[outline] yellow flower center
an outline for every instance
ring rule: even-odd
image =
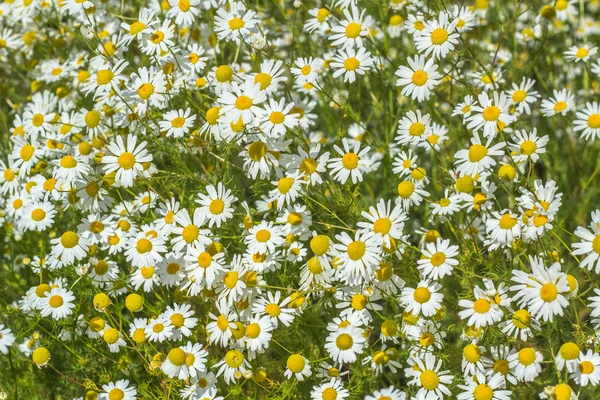
[[[349,244],[347,248],[347,252],[348,256],[351,260],[356,261],[360,260],[364,255],[366,251],[366,244],[361,241],[354,241]]]
[[[525,348],[521,350],[520,350],[518,354],[518,358],[520,363],[525,366],[528,366],[534,363],[536,359],[536,355],[535,351],[531,348]]]
[[[425,126],[423,123],[419,122],[413,122],[409,128],[409,134],[412,136],[421,136],[425,131]]]
[[[570,360],[578,358],[580,353],[580,349],[578,345],[572,342],[567,342],[561,346],[559,351],[562,358],[566,360]]]
[[[135,35],[136,35],[141,32],[146,28],[146,25],[143,23],[139,21],[136,21],[130,25],[130,27],[129,31],[132,36]]]
[[[236,99],[235,103],[235,107],[240,110],[246,110],[252,107],[253,103],[251,98],[247,96],[243,95],[241,95]]]
[[[482,160],[488,153],[488,149],[484,146],[480,144],[474,144],[469,148],[468,155],[469,159],[471,162],[476,163]]]
[[[264,243],[271,239],[271,234],[269,230],[263,229],[262,229],[258,231],[257,232],[255,236],[256,236],[256,240],[259,242]]]
[[[148,83],[144,83],[139,87],[137,92],[140,98],[147,101],[154,92],[154,87],[152,84]]]
[[[435,252],[437,253],[433,254],[430,260],[431,264],[436,267],[438,267],[444,263],[446,259],[446,257],[444,253],[442,252]]]
[[[229,20],[228,24],[231,30],[238,30],[244,27],[245,25],[245,23],[243,19],[238,17],[235,17],[230,20]]]
[[[216,69],[215,73],[216,79],[221,83],[227,82],[228,81],[232,78],[233,72],[232,68],[227,65],[221,65]]]
[[[489,385],[485,384],[480,384],[475,387],[474,392],[474,400],[492,400],[493,396],[493,391],[491,387]]]
[[[352,336],[346,333],[341,333],[336,339],[336,346],[341,350],[346,350],[350,349],[353,345],[353,340]]]
[[[477,300],[474,303],[474,309],[476,313],[483,314],[490,310],[491,305],[489,301],[485,299],[482,298]]]
[[[177,117],[172,120],[172,127],[177,128],[179,128],[183,126],[185,122],[185,118],[181,117]]]
[[[403,181],[398,185],[397,189],[399,196],[405,199],[407,199],[413,194],[415,187],[414,188],[414,183],[410,181]]]
[[[431,292],[428,288],[424,287],[417,287],[415,291],[413,296],[415,301],[422,304],[427,302],[430,300],[431,296]]]
[[[185,362],[186,358],[186,354],[182,349],[178,348],[173,348],[175,349],[170,350],[168,354],[168,358],[171,363],[176,366],[182,366]]]
[[[353,39],[359,36],[362,29],[360,24],[355,22],[352,22],[347,25],[345,32],[347,37],[351,39]]]
[[[440,45],[444,43],[448,38],[448,33],[445,29],[441,28],[437,28],[432,31],[431,36],[431,40],[434,45]]]
[[[582,47],[577,50],[576,55],[577,58],[582,58],[586,57],[589,53],[589,50],[586,48]]]
[[[182,232],[182,237],[187,244],[194,242],[198,237],[199,235],[199,228],[192,224],[190,224],[185,227]]]
[[[506,213],[500,218],[499,223],[499,227],[502,229],[510,229],[514,227],[517,223],[517,219],[512,217],[509,213]]]
[[[540,297],[546,302],[551,302],[555,300],[558,294],[558,290],[555,284],[551,283],[546,283],[541,287],[540,292]]]
[[[484,109],[482,114],[484,119],[487,121],[496,121],[500,115],[501,111],[497,106],[489,106]]]
[[[588,126],[593,129],[595,129],[600,128],[600,114],[591,114],[588,118]]]
[[[521,153],[525,155],[530,156],[536,152],[537,148],[537,147],[536,143],[530,140],[527,140],[522,143],[521,142],[520,149]]]
[[[554,111],[556,112],[560,112],[566,109],[567,105],[567,103],[563,101],[559,101],[555,103],[554,107]]]
[[[422,86],[426,83],[428,79],[428,75],[425,71],[421,70],[418,70],[413,73],[412,79],[412,83],[418,86]]]
[[[61,237],[61,243],[63,247],[68,249],[77,246],[79,239],[78,235],[75,232],[71,231],[66,231]]]
[[[58,308],[62,306],[64,302],[63,298],[61,296],[57,295],[53,295],[49,300],[49,306],[53,308]]]
[[[426,370],[422,372],[420,376],[420,380],[421,386],[427,390],[434,390],[438,387],[439,383],[439,377],[437,373],[435,371],[431,370]]]
[[[376,220],[373,226],[373,229],[375,233],[380,233],[384,235],[388,234],[391,228],[392,224],[392,223],[389,218],[383,217],[385,218],[380,218]]]
[[[259,89],[264,90],[270,86],[272,79],[272,78],[269,74],[261,72],[259,72],[255,77],[254,82],[255,84],[259,83],[261,88]]]
[[[349,71],[351,71],[356,70],[359,66],[360,64],[359,60],[353,57],[350,57],[344,61],[344,68]]]
[[[579,365],[579,369],[582,374],[591,374],[594,370],[595,368],[593,363],[587,360],[582,362]]]
[[[359,159],[358,155],[350,152],[343,155],[342,160],[342,165],[343,165],[345,169],[352,170],[356,168],[357,168]]]
[[[75,158],[69,155],[64,155],[60,163],[61,167],[69,169],[73,168],[77,166],[77,162]]]
[[[525,100],[527,93],[523,90],[519,89],[514,92],[512,96],[512,100],[516,103],[519,103]]]
[[[520,329],[525,329],[529,327],[531,319],[528,310],[524,309],[520,309],[514,313],[512,317],[512,321],[515,326]]]
[[[28,145],[24,145],[20,151],[20,158],[24,161],[26,162],[30,160],[34,154],[35,148],[34,146],[27,144]]]
[[[33,210],[31,214],[31,217],[33,220],[38,222],[43,220],[45,218],[46,214],[46,212],[42,209],[38,208],[34,210]]]

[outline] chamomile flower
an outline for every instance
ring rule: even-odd
[[[553,92],[554,97],[549,99],[544,99],[541,104],[542,114],[546,117],[554,116],[558,114],[565,115],[575,107],[575,100],[574,96],[568,89],[563,89],[559,91],[555,90]]]
[[[533,347],[525,347],[508,357],[509,367],[514,373],[517,379],[521,382],[531,382],[541,373],[541,363],[543,360],[543,355]]]
[[[478,95],[478,104],[471,107],[472,114],[467,118],[466,122],[468,122],[467,128],[477,132],[483,128],[483,135],[489,139],[494,138],[498,130],[504,130],[504,128],[514,122],[516,118],[508,113],[510,105],[510,101],[505,92],[499,92],[494,91],[491,98],[486,91]]]
[[[409,67],[402,66],[396,71],[395,75],[399,78],[396,82],[396,86],[403,86],[402,93],[404,95],[411,96],[413,100],[421,102],[429,97],[433,88],[439,84],[442,77],[437,71],[437,66],[432,59],[426,60],[425,56],[415,56],[414,58],[408,57],[407,60]]]
[[[73,293],[63,288],[53,288],[44,295],[46,296],[41,298],[38,306],[40,309],[42,316],[50,316],[54,319],[58,320],[67,317],[73,313],[72,309],[76,307],[73,303],[75,297]]]
[[[450,22],[448,13],[443,11],[439,13],[438,18],[433,20],[424,22],[424,28],[415,35],[415,45],[418,51],[426,56],[432,54],[435,59],[445,58],[448,53],[453,50],[458,42],[459,34],[454,32],[459,19],[455,19]]]
[[[350,47],[363,48],[363,37],[367,36],[369,32],[368,30],[372,23],[372,18],[368,14],[365,18],[365,10],[360,10],[354,6],[349,9],[344,9],[343,12],[345,19],[340,21],[338,25],[332,27],[331,32],[333,33],[328,37],[332,42],[331,46],[340,46],[348,48]]]
[[[115,382],[110,382],[107,384],[102,386],[103,392],[107,393],[108,399],[134,400],[136,399],[137,395],[137,391],[134,386],[130,386],[129,380],[123,379],[125,380],[119,380]]]
[[[331,68],[335,70],[332,76],[335,78],[344,75],[344,82],[353,83],[356,79],[356,75],[365,75],[366,72],[370,70],[373,65],[373,60],[370,53],[363,47],[359,47],[358,50],[352,48],[340,49],[331,62]]]
[[[574,130],[581,133],[580,134],[582,138],[593,142],[596,138],[600,139],[600,104],[596,101],[591,103],[586,103],[585,110],[578,111],[574,123]]]
[[[169,111],[163,115],[163,120],[159,122],[159,126],[166,132],[166,136],[169,137],[179,138],[189,133],[196,119],[196,115],[191,115],[191,110],[189,107],[185,110],[173,110]]]
[[[450,245],[450,240],[439,239],[434,243],[427,243],[422,250],[422,258],[417,261],[419,272],[425,277],[434,280],[438,280],[447,275],[451,275],[454,266],[458,265],[458,260],[454,259],[458,254],[459,247],[455,245]]]
[[[598,48],[596,46],[592,46],[585,44],[579,47],[577,46],[571,46],[564,54],[566,59],[570,61],[581,62],[587,62],[591,58],[598,52]]]
[[[405,375],[410,379],[409,384],[416,385],[420,387],[417,394],[424,396],[435,396],[441,399],[452,394],[447,386],[452,382],[453,376],[449,374],[449,371],[441,371],[442,365],[442,361],[437,359],[432,353],[426,353],[423,358],[416,356],[411,357],[409,361],[413,366],[409,368],[405,369]]]
[[[444,296],[443,294],[439,292],[442,287],[439,283],[426,280],[421,280],[415,288],[407,286],[403,288],[400,297],[400,301],[405,307],[405,311],[412,313],[413,316],[418,316],[421,314],[426,317],[431,317],[436,314],[439,309],[441,309]]]
[[[330,173],[334,179],[344,184],[350,177],[354,184],[362,181],[364,172],[368,171],[369,165],[369,161],[367,157],[370,147],[366,147],[360,150],[361,143],[356,141],[352,147],[348,141],[345,137],[342,141],[343,149],[334,144],[334,148],[341,157],[331,158],[328,162],[328,166],[330,169]]]
[[[125,143],[122,136],[117,136],[116,141],[109,144],[108,149],[111,155],[107,155],[102,158],[103,168],[106,173],[115,173],[115,183],[124,187],[132,187],[134,181],[143,171],[143,163],[151,162],[153,158],[152,154],[147,151],[145,141],[136,146],[137,138],[134,134],[127,135],[127,142]]]
[[[330,333],[326,340],[325,348],[334,362],[345,363],[351,363],[357,360],[357,354],[363,354],[363,347],[366,341],[361,329],[353,326],[346,326]]]
[[[574,233],[581,241],[572,245],[573,249],[572,254],[576,256],[581,255],[587,256],[579,263],[580,268],[586,268],[590,270],[594,270],[596,273],[600,273],[600,210],[597,210],[591,213],[592,222],[589,227],[589,229],[579,226]]]
[[[522,131],[516,130],[513,135],[513,143],[509,143],[509,147],[512,153],[512,157],[517,163],[529,159],[535,163],[539,159],[539,155],[545,153],[546,151],[545,147],[549,140],[548,136],[538,137],[536,128],[534,127],[532,132],[528,133],[522,129]]]

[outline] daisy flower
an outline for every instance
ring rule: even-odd
[[[294,103],[285,104],[285,99],[282,99],[278,102],[271,98],[268,105],[265,105],[265,111],[263,117],[259,119],[260,124],[260,128],[266,135],[273,136],[284,136],[288,129],[292,129],[298,126],[298,118],[299,114],[290,113],[294,106]]]
[[[444,295],[439,292],[442,287],[439,283],[427,280],[421,280],[416,288],[408,287],[404,287],[401,293],[400,298],[401,303],[405,306],[405,312],[410,312],[414,316],[424,315],[426,317],[431,317],[435,315],[442,306]]]
[[[165,361],[161,364],[161,369],[165,374],[171,378],[186,379],[190,377],[194,378],[198,376],[198,374],[206,371],[206,360],[208,353],[207,351],[203,349],[201,344],[188,342],[186,345],[171,349],[168,354]]]
[[[108,174],[115,172],[115,183],[120,186],[127,187],[133,186],[134,179],[142,173],[143,169],[142,163],[152,162],[153,158],[152,154],[147,151],[145,141],[136,146],[137,138],[134,134],[129,134],[125,143],[122,136],[117,136],[116,141],[108,144],[108,150],[111,155],[107,155],[102,158],[103,169]]]
[[[169,137],[179,138],[189,133],[196,119],[196,115],[191,115],[191,110],[189,107],[185,110],[173,110],[169,111],[163,115],[163,120],[158,122],[161,130],[166,131],[166,136]]]
[[[522,113],[531,114],[531,108],[530,104],[534,103],[538,100],[540,96],[538,92],[532,89],[535,84],[535,80],[529,78],[523,77],[521,83],[518,85],[515,83],[512,84],[512,90],[507,91],[507,95],[512,101],[513,105],[515,105],[517,112]]]
[[[510,400],[512,392],[509,390],[504,390],[504,378],[499,374],[493,375],[487,379],[481,374],[477,374],[477,382],[473,379],[467,379],[466,381],[467,385],[458,385],[463,391],[457,397],[458,400],[479,400],[483,399],[492,400]]]
[[[328,383],[324,383],[318,386],[314,387],[311,393],[311,400],[328,400],[333,399],[338,400],[342,400],[346,399],[349,395],[349,391],[343,387],[343,383],[341,379],[332,378]]]
[[[332,46],[341,46],[347,48],[352,47],[363,48],[363,38],[369,34],[369,29],[372,23],[372,18],[368,15],[365,17],[366,10],[360,10],[354,6],[349,9],[344,9],[343,12],[345,19],[340,21],[338,25],[332,27],[331,30],[332,33],[329,37]]]
[[[225,188],[225,187],[220,181],[216,187],[212,185],[207,185],[206,187],[207,195],[200,193],[198,194],[199,198],[195,201],[200,205],[199,209],[205,216],[208,221],[209,227],[215,225],[218,227],[228,219],[232,218],[234,209],[233,209],[232,204],[238,199],[232,195],[230,190]]]
[[[581,241],[572,245],[573,249],[572,255],[576,256],[583,255],[587,256],[579,264],[580,268],[586,268],[590,270],[594,270],[596,273],[600,273],[600,210],[596,210],[591,213],[592,222],[589,227],[591,230],[578,226],[574,233]]]
[[[438,18],[431,21],[424,21],[424,28],[415,35],[414,40],[418,51],[426,56],[433,54],[434,59],[438,59],[445,58],[448,53],[453,50],[458,42],[459,34],[454,32],[459,19],[455,19],[451,22],[448,21],[449,17],[448,13],[443,11],[439,13]]]
[[[365,75],[366,72],[370,70],[373,65],[373,60],[370,53],[364,47],[360,47],[356,50],[350,47],[351,48],[340,49],[334,57],[330,65],[334,71],[332,76],[336,78],[344,74],[344,82],[353,83],[356,79],[356,75]]]
[[[370,149],[368,146],[360,150],[360,142],[355,142],[352,147],[349,142],[345,137],[342,140],[343,149],[334,144],[334,148],[341,157],[331,158],[328,163],[332,177],[343,184],[350,178],[354,184],[361,182],[363,178],[362,173],[367,171],[369,168],[369,164],[367,156]]]
[[[331,332],[326,339],[325,348],[334,362],[345,363],[353,363],[357,358],[357,354],[362,354],[364,345],[366,340],[362,333],[362,329],[350,325]]]
[[[586,62],[595,55],[596,55],[599,49],[595,46],[591,46],[587,44],[583,44],[585,45],[579,47],[577,46],[571,46],[568,50],[564,52],[565,59],[569,61],[582,62]]]
[[[75,297],[72,292],[62,288],[52,288],[45,296],[40,299],[39,307],[42,316],[50,316],[54,319],[58,320],[67,317],[73,313],[72,309],[76,307],[73,303]]]
[[[350,283],[361,283],[372,279],[375,268],[381,259],[381,235],[366,231],[361,232],[357,231],[354,236],[354,239],[345,232],[339,234],[335,237],[339,243],[334,244],[334,248],[339,252],[338,260],[339,266],[336,273],[339,278]]]
[[[77,260],[83,259],[87,254],[89,246],[89,242],[75,232],[71,231],[67,231],[62,234],[60,238],[51,239],[51,244],[53,245],[52,252],[52,256],[60,259],[63,265],[68,265],[72,264]]]
[[[471,107],[472,114],[466,120],[468,123],[467,128],[477,132],[483,128],[483,135],[489,139],[494,138],[498,130],[504,130],[505,127],[516,120],[514,116],[509,114],[510,101],[505,92],[499,92],[493,91],[491,99],[486,91],[478,95],[478,104]]]
[[[512,158],[518,163],[525,161],[529,158],[534,164],[539,159],[539,155],[545,153],[546,151],[545,147],[549,140],[548,136],[537,137],[537,130],[534,126],[532,133],[528,133],[524,130],[520,131],[516,130],[513,135],[513,142],[508,144],[511,151]]]
[[[254,11],[246,9],[242,2],[230,1],[229,4],[229,11],[224,7],[218,7],[215,19],[215,26],[214,30],[220,40],[232,41],[239,45],[241,40],[249,36],[254,29],[257,23],[256,14]]]
[[[600,139],[600,104],[596,101],[591,103],[586,103],[585,110],[578,111],[574,123],[574,129],[576,132],[580,132],[581,137],[585,140],[593,141],[597,138]]]
[[[526,347],[508,357],[509,367],[514,373],[517,379],[521,382],[532,382],[541,373],[541,364],[543,360],[543,355],[535,349],[530,347]]]
[[[172,250],[175,252],[179,252],[185,248],[187,254],[192,250],[192,249],[210,245],[212,241],[209,236],[211,232],[207,229],[201,229],[206,220],[205,215],[201,212],[200,208],[196,208],[193,213],[193,221],[186,209],[181,209],[175,216],[176,227],[172,229],[172,233],[174,236],[171,240]]]
[[[127,95],[133,103],[135,111],[143,116],[146,112],[148,106],[152,106],[161,108],[165,100],[166,82],[164,74],[162,70],[157,70],[153,67],[149,69],[144,67],[131,74],[130,90]]]
[[[226,122],[233,123],[237,123],[240,119],[245,123],[252,123],[255,118],[259,118],[264,114],[265,110],[257,106],[267,99],[265,92],[260,90],[260,84],[255,84],[252,79],[248,79],[240,86],[235,81],[232,85],[232,92],[226,91],[219,96],[218,101],[222,106],[219,111],[222,116],[221,118]]]
[[[489,300],[487,295],[479,286],[475,286],[474,291],[475,301],[466,300],[464,299],[459,300],[458,305],[465,309],[459,312],[459,317],[464,320],[468,318],[467,324],[477,328],[484,327],[495,324],[502,319],[503,313],[498,304]]]
[[[422,258],[417,261],[419,272],[426,278],[434,280],[438,280],[452,273],[453,266],[458,265],[458,261],[455,258],[458,254],[459,247],[455,245],[450,245],[450,240],[448,239],[444,240],[440,238],[434,243],[427,243],[422,250]]]
[[[110,382],[107,384],[102,386],[103,392],[107,393],[108,399],[134,400],[137,398],[137,393],[136,388],[130,385],[128,380],[119,380],[115,382]]]
[[[473,176],[479,173],[489,170],[492,166],[496,165],[496,161],[492,157],[503,156],[505,144],[503,141],[492,146],[493,136],[488,137],[485,144],[482,144],[481,139],[477,133],[474,133],[474,135],[471,139],[471,145],[468,150],[464,149],[458,151],[455,155],[455,164],[458,172],[466,175]]]
[[[370,222],[358,222],[358,226],[365,230],[371,230],[376,234],[382,235],[383,244],[390,249],[392,241],[400,240],[403,234],[404,222],[408,219],[402,208],[397,204],[392,208],[391,200],[386,203],[384,199],[380,199],[377,204],[377,208],[370,206],[368,211],[363,211],[361,215]]]
[[[567,279],[566,274],[562,272],[560,263],[554,263],[550,268],[546,268],[543,263],[542,259],[535,257],[529,257],[532,272],[528,274],[522,271],[513,270],[511,281],[517,283],[509,289],[516,292],[513,300],[518,301],[522,306],[526,304],[533,317],[538,318],[544,321],[551,321],[555,315],[563,316],[563,309],[567,307],[569,303],[565,295],[571,291]]]
[[[409,379],[412,378],[409,382],[410,385],[416,385],[420,387],[418,392],[423,396],[434,396],[441,399],[452,394],[447,386],[452,383],[453,377],[448,371],[441,371],[442,364],[442,360],[437,360],[433,354],[427,352],[423,358],[412,356],[408,363],[413,363],[412,367],[405,369],[405,374]]]
[[[169,5],[170,7],[167,12],[167,18],[175,18],[175,23],[178,25],[190,25],[194,22],[195,18],[200,15],[200,10],[196,7],[202,2],[199,0],[169,0]]]
[[[544,99],[541,104],[542,114],[546,117],[554,116],[558,114],[565,115],[575,107],[575,100],[574,96],[568,89],[563,89],[559,91],[555,90],[553,92],[554,97],[549,99]]]
[[[251,367],[247,360],[245,359],[243,354],[238,349],[232,349],[227,352],[223,360],[220,361],[211,368],[219,369],[218,370],[216,375],[219,376],[223,375],[226,383],[232,383],[238,376],[242,375],[250,369]]]
[[[576,366],[571,373],[571,377],[577,385],[586,386],[589,384],[596,386],[600,383],[600,355],[588,349],[587,353],[581,353],[576,362]]]
[[[259,253],[261,254],[274,253],[277,247],[281,246],[285,240],[281,235],[279,227],[274,225],[273,222],[261,221],[259,224],[251,228],[244,240],[245,243],[248,247],[248,251],[252,253]]]
[[[400,78],[396,82],[396,86],[405,86],[402,90],[402,95],[410,96],[414,100],[421,102],[428,98],[435,86],[439,84],[442,77],[437,71],[438,66],[434,63],[433,59],[426,60],[425,56],[417,56],[413,58],[409,57],[406,59],[410,67],[401,66],[394,74]]]

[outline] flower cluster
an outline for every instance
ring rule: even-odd
[[[0,3],[0,127],[0,298],[1,395],[12,398],[50,398],[95,400],[264,398],[330,400],[425,400],[592,399],[600,396],[600,164],[597,156],[600,139],[600,0],[561,0],[553,1],[297,0],[293,1],[183,0],[122,1],[112,0],[13,0]]]

